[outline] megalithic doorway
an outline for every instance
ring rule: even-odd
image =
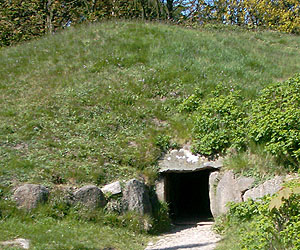
[[[213,217],[210,209],[209,188],[209,176],[212,171],[213,170],[207,169],[199,171],[187,173],[169,173],[165,175],[166,181],[166,185],[165,189],[166,193],[166,200],[169,204],[171,220],[176,221],[187,220],[185,221],[205,220]]]

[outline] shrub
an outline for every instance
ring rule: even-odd
[[[249,138],[260,144],[265,144],[265,150],[277,156],[277,158],[282,160],[286,163],[297,166],[300,159],[300,74],[282,83],[272,84],[263,90],[259,98],[252,103],[252,110],[249,122]]]
[[[215,90],[208,95],[206,99],[201,100],[202,93],[197,90],[195,94],[191,96],[187,99],[179,106],[179,110],[192,113],[193,121],[193,149],[194,153],[199,153],[206,156],[212,156],[226,153],[226,150],[230,148],[234,151],[243,151],[247,148],[250,148],[253,144],[263,148],[265,152],[275,156],[279,161],[277,162],[289,167],[293,165],[294,169],[298,168],[300,157],[300,74],[284,82],[272,84],[262,90],[257,100],[245,101],[238,90],[230,89],[222,85],[218,85]]]
[[[221,84],[216,87],[216,90],[209,94],[207,99],[203,100],[199,105],[194,114],[194,118],[193,137],[194,137],[193,148],[194,153],[198,153],[209,156],[221,153],[224,153],[230,147],[240,150],[244,148],[246,144],[245,124],[246,110],[246,105],[238,90],[230,89]],[[190,102],[186,102],[186,109],[190,109]]]

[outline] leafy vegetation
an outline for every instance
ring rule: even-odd
[[[273,84],[262,91],[262,92],[259,98],[253,102],[249,125],[249,137],[258,143],[265,144],[265,149],[282,160],[290,163],[297,167],[300,161],[300,111],[300,75],[298,75],[282,83]]]
[[[249,199],[247,202],[239,203],[231,203],[229,207],[229,211],[227,215],[218,221],[214,228],[220,233],[227,232],[227,237],[221,245],[217,248],[218,250],[227,249],[231,245],[230,249],[257,249],[261,250],[280,249],[291,249],[295,250],[300,248],[299,233],[300,229],[299,224],[300,219],[299,214],[300,207],[299,202],[299,181],[294,181],[291,187],[286,187],[277,194],[274,198],[266,197],[263,200],[254,202],[255,201]],[[232,248],[232,244],[233,238],[236,246]],[[234,232],[229,228],[235,228]]]
[[[229,90],[221,86],[217,86],[215,90],[203,101],[193,95],[184,102],[179,110],[184,110],[193,111],[194,127],[193,125],[194,142],[193,151],[205,155],[212,156],[218,154],[223,154],[230,148],[240,152],[245,151],[246,148],[255,143],[262,145],[265,151],[276,157],[279,162],[297,169],[299,164],[300,146],[299,137],[300,139],[300,100],[300,78],[297,74],[296,76],[284,82],[273,84],[263,89],[258,98],[248,101],[243,100],[239,92],[233,88]]]
[[[203,155],[210,156],[220,153],[224,153],[229,147],[232,147],[240,150],[244,148],[246,143],[245,122],[246,113],[243,101],[239,91],[235,91],[233,88],[229,89],[219,84],[214,91],[208,95],[204,102],[200,102],[195,115],[193,118],[195,120],[193,129],[194,139],[193,152],[199,152]]]

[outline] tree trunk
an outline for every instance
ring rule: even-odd
[[[167,0],[167,4],[165,5],[167,5],[168,15],[168,19],[171,20],[173,19],[173,4],[174,0]]]
[[[52,23],[53,13],[51,5],[52,5],[52,0],[48,0],[46,6],[46,14],[47,12],[46,21],[46,27],[47,33],[48,33],[52,34],[53,32],[53,25]]]
[[[157,19],[160,20],[161,16],[160,7],[161,9],[160,2],[159,0],[156,0],[157,14]]]

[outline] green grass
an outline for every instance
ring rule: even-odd
[[[246,176],[251,177],[255,179],[253,186],[260,184],[269,179],[274,178],[275,175],[283,175],[293,171],[290,169],[285,167],[277,161],[275,157],[269,153],[264,151],[263,145],[256,145],[252,144],[247,150],[243,152],[235,153],[237,152],[230,153],[225,157],[223,170],[232,170],[238,175]]]
[[[24,238],[30,240],[31,244],[30,249],[47,249],[52,250],[57,249],[61,250],[74,249],[82,250],[123,249],[144,249],[144,246],[151,237],[146,234],[145,223],[151,223],[149,216],[142,216],[131,212],[121,215],[101,209],[90,210],[82,206],[71,206],[63,196],[59,196],[57,192],[51,195],[50,199],[47,204],[43,204],[31,211],[27,211],[17,208],[13,202],[9,201],[8,197],[2,196],[0,202],[0,242],[10,240],[17,238]]]
[[[252,32],[236,29],[186,29],[173,26],[127,22],[109,22],[98,24],[70,28],[64,32],[9,48],[0,49],[0,157],[0,183],[4,186],[26,181],[50,184],[58,182],[75,184],[90,183],[101,185],[117,178],[125,179],[135,175],[137,170],[143,171],[148,167],[154,165],[161,152],[158,139],[166,135],[174,142],[180,144],[190,140],[190,121],[178,113],[177,106],[198,87],[207,93],[219,82],[241,87],[245,96],[253,98],[262,87],[271,82],[288,78],[300,70],[299,51],[300,37],[267,31],[261,32]]]
[[[227,232],[225,236],[223,234],[221,241],[219,241],[215,249],[216,250],[240,250],[239,240],[240,242],[238,231],[244,227],[240,226],[242,227],[235,228]],[[245,222],[243,225],[244,226]]]
[[[81,221],[69,220],[58,221],[51,218],[43,218],[36,221],[24,222],[15,218],[11,218],[1,222],[0,233],[0,241],[11,240],[17,238],[22,238],[29,239],[31,244],[29,249],[38,250],[72,250],[89,250],[112,249],[127,249],[138,250],[143,249],[149,237],[145,235],[132,232],[125,228],[113,228],[108,226],[98,225],[94,223]],[[7,249],[20,249],[18,248],[4,248]]]

